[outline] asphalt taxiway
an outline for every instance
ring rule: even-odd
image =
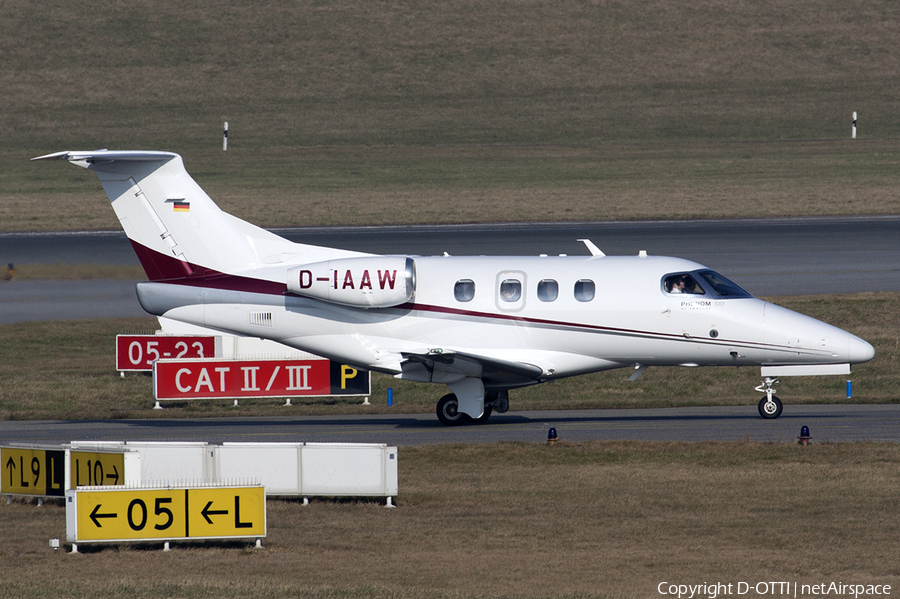
[[[433,414],[381,414],[377,415],[184,419],[151,418],[138,420],[0,422],[0,440],[4,443],[44,443],[55,444],[76,441],[263,442],[384,443],[401,446],[456,443],[545,442],[552,426],[562,441],[623,440],[660,441],[746,441],[788,443],[796,442],[802,426],[809,427],[813,443],[863,441],[900,442],[900,405],[787,405],[782,416],[774,421],[759,418],[756,406],[507,412],[493,415],[486,424],[443,427]]]
[[[293,241],[381,254],[408,253],[422,255],[525,255],[554,254],[587,255],[587,249],[578,239],[589,238],[608,255],[629,255],[644,250],[651,254],[675,256],[693,260],[721,272],[755,295],[791,295],[888,291],[900,291],[900,217],[886,217],[769,219],[571,223],[302,228],[278,229],[273,231]],[[135,281],[14,281],[0,285],[0,323],[53,319],[144,316],[134,293]],[[61,233],[0,233],[0,263],[138,265],[137,259],[123,232],[69,232]]]

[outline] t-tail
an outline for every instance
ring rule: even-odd
[[[351,253],[294,243],[222,211],[185,170],[181,156],[172,152],[99,150],[95,151],[65,151],[38,157],[33,160],[54,159],[66,160],[96,173],[150,281],[170,281],[189,278],[214,276],[220,273],[237,274],[246,273],[262,265],[281,262],[288,258],[312,261],[339,257]]]

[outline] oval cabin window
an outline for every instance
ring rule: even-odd
[[[593,281],[584,279],[586,280],[580,280],[575,283],[574,290],[574,295],[576,300],[582,302],[589,302],[593,300],[595,295],[595,285]]]
[[[454,291],[455,299],[460,302],[469,302],[474,298],[475,290],[475,285],[473,280],[459,280],[455,285]]]
[[[555,301],[558,297],[559,289],[557,281],[553,280],[543,280],[538,283],[537,290],[537,295],[539,300],[545,302],[550,302]]]
[[[500,296],[503,301],[508,302],[517,302],[521,297],[522,293],[521,282],[515,279],[507,279],[502,282],[500,286]]]

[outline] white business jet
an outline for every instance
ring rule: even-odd
[[[650,366],[761,366],[759,413],[765,418],[777,418],[784,408],[771,387],[781,375],[850,374],[850,365],[871,360],[875,351],[869,343],[836,327],[755,298],[723,276],[699,264],[678,258],[649,256],[605,256],[592,242],[583,239],[590,256],[478,257],[379,255],[294,243],[221,211],[185,170],[181,156],[164,151],[63,151],[34,159],[63,159],[96,172],[150,281],[136,286],[141,307],[164,323],[182,323],[226,333],[268,339],[356,367],[390,374],[402,379],[446,384],[450,392],[437,403],[437,417],[446,425],[486,421],[491,414],[508,410],[508,390],[585,373],[632,367],[634,380]]]

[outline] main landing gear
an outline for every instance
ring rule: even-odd
[[[477,418],[473,418],[459,411],[459,403],[456,395],[451,393],[444,396],[437,402],[436,414],[440,422],[447,426],[456,426],[469,423],[476,424],[481,424],[487,421],[495,410],[500,413],[506,412],[508,408],[508,391],[486,393],[483,414]]]
[[[782,414],[783,408],[783,404],[779,398],[773,394],[777,391],[771,386],[780,382],[777,379],[766,377],[763,383],[755,388],[755,390],[766,394],[760,401],[758,405],[758,409],[761,416],[765,419],[773,419],[777,418]]]

